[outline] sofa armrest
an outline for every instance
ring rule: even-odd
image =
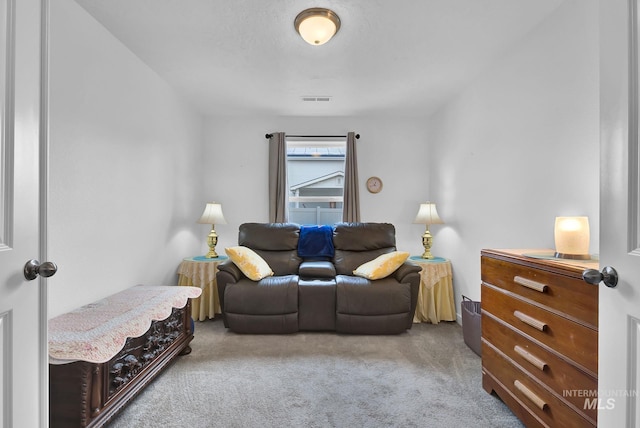
[[[417,305],[420,285],[420,272],[422,271],[422,267],[408,260],[396,270],[392,276],[400,283],[406,283],[410,284],[411,304],[410,316],[407,321],[407,329],[411,329],[413,323],[413,319]]]
[[[218,265],[218,271],[216,274],[216,281],[219,300],[224,324],[228,329],[228,324],[225,311],[225,290],[228,284],[232,284],[236,283],[245,276],[239,268],[229,259],[228,259]]]
[[[218,271],[225,272],[229,274],[233,281],[231,282],[236,282],[245,276],[240,269],[230,260],[232,259],[228,259],[218,265]]]
[[[422,267],[410,261],[406,261],[393,273],[393,277],[400,283],[404,282],[408,282],[407,279],[407,275],[414,273],[420,274]]]

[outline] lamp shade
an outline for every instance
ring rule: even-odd
[[[431,202],[425,202],[420,205],[419,210],[413,223],[416,224],[424,224],[428,225],[435,224],[444,224],[437,213],[436,204]]]
[[[206,204],[204,211],[202,215],[196,222],[202,224],[226,224],[226,221],[223,215],[221,204],[213,202]]]
[[[556,257],[580,259],[589,258],[590,233],[588,217],[582,216],[580,217],[556,217],[554,234],[556,251]]]
[[[328,9],[320,8],[311,8],[303,11],[297,16],[294,22],[296,30],[307,43],[314,45],[321,45],[327,42],[336,34],[340,27],[340,19],[334,12]]]

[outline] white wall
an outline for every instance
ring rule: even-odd
[[[361,211],[361,221],[390,222],[396,226],[398,248],[417,254],[422,254],[421,236],[423,232],[423,226],[411,224],[417,212],[420,203],[428,197],[427,166],[428,155],[425,120],[413,118],[309,117],[229,117],[225,118],[213,117],[208,119],[206,127],[206,146],[205,157],[208,161],[206,186],[208,199],[222,202],[227,225],[215,226],[219,236],[218,253],[224,255],[224,247],[236,244],[239,224],[246,222],[268,222],[268,142],[265,138],[266,133],[281,131],[291,135],[344,135],[351,130],[362,136],[357,142]],[[365,180],[374,174],[383,180],[384,188],[378,195],[367,192],[365,188]],[[202,234],[206,235],[206,229],[203,225]]]
[[[51,1],[51,82],[49,247],[51,260],[59,265],[58,273],[49,282],[49,312],[54,316],[139,283],[154,284],[177,284],[176,268],[183,257],[191,256],[200,248],[201,238],[196,220],[201,213],[205,202],[201,197],[203,125],[202,118],[178,97],[161,79],[72,0]]]
[[[452,259],[457,311],[462,293],[476,300],[480,298],[480,249],[485,248],[554,248],[553,231],[555,215],[588,215],[591,228],[591,252],[598,253],[599,189],[598,25],[597,0],[569,0],[513,50],[429,120],[429,147],[430,195],[446,225],[433,227],[434,253]]]

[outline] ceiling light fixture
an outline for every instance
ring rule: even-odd
[[[314,45],[321,45],[329,41],[337,32],[340,28],[340,18],[331,10],[324,8],[310,8],[299,13],[294,22],[296,30],[307,43]]]

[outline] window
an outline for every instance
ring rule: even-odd
[[[286,137],[287,151],[287,175],[289,190],[288,195],[289,221],[300,224],[332,224],[342,221],[345,161],[346,151],[346,137],[332,138]]]

